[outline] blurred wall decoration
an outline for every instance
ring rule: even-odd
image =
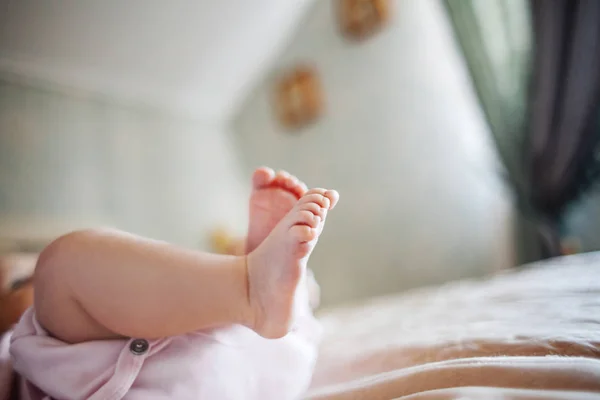
[[[390,10],[391,4],[391,0],[336,0],[338,4],[338,16],[341,29],[345,36],[353,40],[363,40],[368,38],[381,30],[389,19]]]
[[[276,85],[275,104],[279,118],[283,125],[291,129],[298,129],[310,123],[315,122],[324,111],[324,94],[318,75],[318,71],[315,67],[304,64],[300,64],[288,69],[279,79]]]

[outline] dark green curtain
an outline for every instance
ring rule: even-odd
[[[506,177],[516,191],[522,192],[525,188],[525,177],[520,167],[523,157],[524,132],[528,93],[527,89],[531,68],[532,40],[532,27],[527,0],[483,0],[446,0],[445,3],[453,24],[456,36],[464,53],[473,81],[489,123],[498,152],[506,170]]]
[[[600,0],[444,0],[458,42],[463,51],[476,90],[486,115],[498,152],[505,168],[504,174],[515,195],[515,201],[520,217],[516,236],[519,261],[524,262],[560,255],[560,233],[561,219],[566,209],[574,204],[597,181],[600,174],[600,124]]]
[[[498,1],[494,0],[444,0],[445,4],[453,26],[456,38],[465,56],[465,60],[488,123],[496,148],[505,170],[500,171],[513,191],[517,206],[516,246],[518,262],[522,263],[539,258],[539,250],[536,242],[535,223],[531,217],[534,213],[525,200],[528,196],[525,172],[523,168],[528,92],[531,71],[533,36],[529,5],[527,0]]]

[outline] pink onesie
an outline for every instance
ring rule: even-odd
[[[124,399],[131,400],[186,399],[233,400],[299,399],[309,386],[317,354],[317,344],[320,337],[320,327],[305,301],[297,311],[294,328],[288,335],[279,340],[267,340],[245,327],[236,325],[221,329],[194,333],[156,340],[147,340],[140,338],[88,342],[77,344],[67,344],[48,335],[38,322],[33,309],[29,309],[16,327],[11,340],[10,350],[15,370],[23,377],[20,389],[21,399],[28,400],[71,399],[110,400]]]

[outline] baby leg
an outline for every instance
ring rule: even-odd
[[[125,336],[151,339],[182,334],[193,331],[235,323],[247,325],[265,337],[281,337],[289,330],[293,295],[308,258],[322,229],[326,212],[337,203],[337,192],[317,190],[304,195],[256,250],[247,256],[224,256],[183,249],[168,244],[114,231],[83,231],[70,234],[58,239],[44,250],[39,258],[34,278],[36,315],[40,323],[57,338],[72,343]]]

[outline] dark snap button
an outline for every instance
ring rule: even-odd
[[[131,342],[130,347],[130,351],[135,355],[142,355],[147,352],[149,348],[149,344],[147,340],[141,339],[136,339]]]

